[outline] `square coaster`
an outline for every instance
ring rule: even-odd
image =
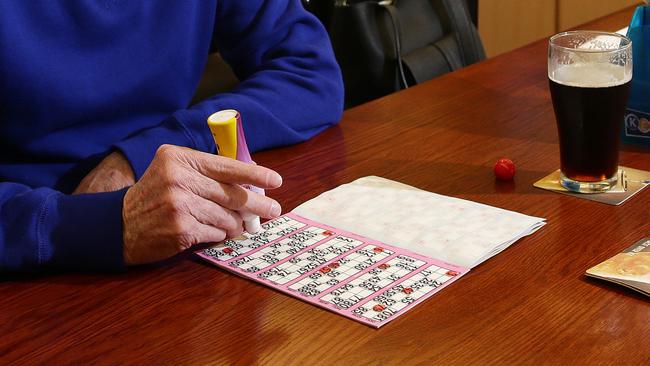
[[[533,184],[535,187],[580,198],[594,201],[612,205],[620,205],[645,188],[650,184],[650,172],[640,170],[621,166],[619,168],[619,179],[616,186],[606,192],[600,193],[590,193],[590,194],[570,192],[563,187],[560,183],[560,169],[557,170]]]

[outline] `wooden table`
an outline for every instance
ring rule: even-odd
[[[257,154],[256,161],[279,171],[285,178],[284,187],[269,194],[279,199],[286,211],[322,192],[365,175],[383,176],[435,192],[547,218],[549,225],[471,271],[468,275],[378,331],[210,266],[187,253],[160,265],[131,270],[123,274],[70,274],[4,279],[0,286],[0,363],[89,364],[274,364],[285,365],[424,364],[650,364],[650,302],[647,298],[622,288],[585,278],[584,271],[650,234],[650,190],[645,192],[618,208],[532,188],[533,182],[559,167],[559,151],[546,74],[546,40],[540,42],[346,112],[340,126],[332,128],[307,143]],[[495,160],[505,155],[516,160],[518,171],[514,182],[495,182],[491,169]],[[620,163],[650,171],[650,152],[625,146]],[[626,26],[632,10],[626,10],[590,24],[588,28],[613,30]]]

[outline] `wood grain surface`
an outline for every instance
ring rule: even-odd
[[[187,253],[166,262],[117,274],[61,274],[3,277],[0,283],[0,364],[57,364],[288,365],[371,365],[554,364],[559,365],[650,364],[650,300],[631,291],[584,277],[584,271],[650,234],[650,189],[618,208],[536,189],[531,184],[559,167],[559,151],[546,74],[546,40],[536,43],[407,90],[347,111],[340,124],[303,144],[256,154],[257,162],[280,171],[285,181],[283,188],[267,193],[282,202],[285,212],[324,191],[366,175],[379,175],[435,192],[547,218],[549,225],[479,266],[452,285],[378,331],[218,269]],[[650,171],[650,151],[626,146],[621,153],[621,164]],[[514,160],[518,169],[514,182],[495,182],[491,169],[494,161],[505,156]],[[585,28],[613,30],[626,26],[633,10],[629,9],[590,24]]]

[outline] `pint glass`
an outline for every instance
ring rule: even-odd
[[[618,34],[593,31],[572,31],[558,34],[550,38],[548,54],[548,75],[551,95],[555,113],[560,145],[561,171],[560,184],[570,191],[585,193],[597,193],[606,191],[616,185],[618,177],[618,155],[620,134],[632,77],[632,52],[631,41],[626,37]]]

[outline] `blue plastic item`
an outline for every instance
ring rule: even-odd
[[[624,126],[622,139],[624,143],[628,143],[639,144],[644,146],[650,148],[650,6],[638,6],[633,16],[628,29],[627,36],[632,40],[633,54],[633,72],[632,87],[627,109],[624,120]]]

